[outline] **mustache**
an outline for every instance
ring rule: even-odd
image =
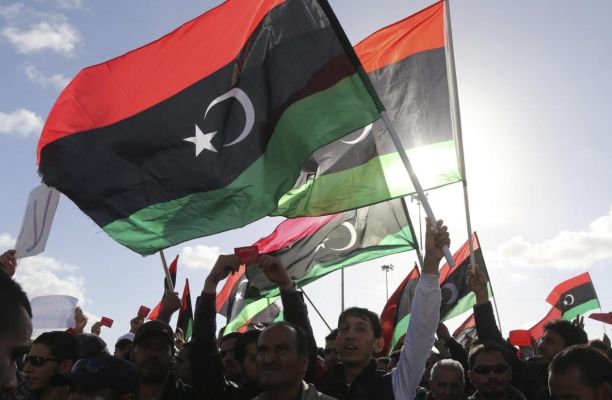
[[[263,370],[280,370],[281,368],[281,367],[278,363],[274,362],[270,362],[262,365],[261,368]]]

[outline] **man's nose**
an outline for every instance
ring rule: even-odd
[[[17,388],[17,370],[15,362],[12,362],[6,372],[7,376],[3,381],[2,387],[0,388],[0,392],[5,393],[14,393]]]

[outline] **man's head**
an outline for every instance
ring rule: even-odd
[[[564,320],[556,320],[547,323],[544,328],[545,329],[545,333],[538,347],[538,349],[544,361],[549,362],[563,349],[576,344],[587,344],[588,338],[584,330],[568,321]]]
[[[118,338],[118,339],[115,345],[114,354],[115,357],[131,361],[132,357],[134,334],[130,332]]]
[[[606,343],[602,340],[596,339],[597,340],[592,340],[588,342],[588,347],[592,348],[597,351],[598,351],[612,362],[612,348]]]
[[[549,374],[548,383],[551,396],[555,400],[612,400],[612,363],[602,354],[593,349],[583,345],[577,345],[564,350],[557,354],[549,365]]]
[[[5,392],[11,392],[15,390],[17,384],[16,365],[16,360],[20,358],[27,353],[29,345],[29,340],[32,333],[32,327],[31,320],[32,314],[30,305],[26,295],[18,284],[10,278],[8,274],[0,271],[0,393]]]
[[[79,345],[77,339],[68,333],[58,331],[42,333],[33,343],[27,357],[23,369],[24,375],[30,389],[39,395],[51,388],[51,377],[56,374],[63,374],[68,373],[79,356]]]
[[[257,330],[250,330],[239,336],[235,343],[235,357],[241,368],[243,382],[256,382],[257,378],[257,368],[256,364],[257,344],[261,331]]]
[[[61,385],[69,384],[70,388],[69,400],[82,400],[95,398],[101,400],[132,400],[137,398],[139,386],[139,378],[138,373],[132,364],[124,360],[106,354],[98,356],[94,358],[82,359],[76,362],[69,373],[65,376],[61,376],[54,378],[54,383]]]
[[[147,384],[155,384],[163,381],[170,371],[171,359],[174,352],[174,334],[172,329],[167,323],[157,320],[146,322],[139,327],[135,335],[134,340],[133,360],[136,367],[140,374],[141,382]]]
[[[471,381],[484,399],[491,398],[496,398],[503,395],[508,389],[512,378],[512,373],[508,358],[508,354],[504,348],[494,343],[486,342],[487,343],[477,345],[471,349],[468,359],[469,368],[468,375]]]
[[[439,361],[443,360],[445,358],[440,354],[432,351],[426,361],[425,368],[421,380],[420,385],[426,388],[429,388],[429,384],[432,369],[435,364]]]
[[[429,386],[434,400],[458,400],[462,399],[465,386],[465,380],[463,366],[458,362],[451,359],[446,359],[438,361],[432,368],[430,377]]]
[[[338,354],[336,345],[336,341],[338,334],[338,329],[336,328],[329,333],[325,338],[324,358],[327,368],[332,368],[339,363],[340,360]]]
[[[263,331],[258,339],[256,360],[258,371],[258,383],[264,390],[299,385],[303,378],[308,366],[308,342],[306,334],[302,328],[287,322],[280,322],[270,326]]]
[[[382,329],[379,318],[375,313],[364,308],[353,307],[343,311],[339,317],[338,324],[338,335],[336,341],[338,354],[343,362],[348,365],[362,365],[365,367],[370,361],[373,355],[381,350],[384,344],[384,340],[382,337]]]
[[[229,379],[237,383],[238,383],[242,380],[240,365],[236,359],[235,354],[235,347],[237,339],[239,338],[241,334],[237,332],[232,332],[220,338],[219,350],[219,354],[221,358],[224,370],[224,375]]]

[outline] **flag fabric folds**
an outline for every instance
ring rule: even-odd
[[[188,278],[186,279],[184,289],[182,295],[182,299],[177,322],[177,329],[180,328],[184,334],[184,338],[185,342],[188,342],[192,335],[193,321],[193,312]]]
[[[612,312],[607,312],[609,313],[593,313],[589,315],[589,318],[608,324],[612,324]]]
[[[406,332],[410,318],[411,312],[411,307],[420,274],[419,270],[416,264],[413,268],[389,298],[380,316],[382,328],[382,336],[384,340],[384,346],[380,354],[388,354],[394,349],[401,338]]]
[[[156,41],[108,61],[83,69],[62,92],[49,114],[38,144],[39,170],[45,183],[60,190],[114,239],[144,256],[190,239],[241,227],[274,211],[281,196],[293,187],[302,165],[314,150],[373,122],[382,110],[351,47],[341,31],[325,0],[228,0]]]
[[[444,24],[444,2],[440,1],[418,13],[376,32],[355,46],[355,50],[397,130],[421,184],[425,190],[461,181],[451,123],[449,93],[446,64]],[[274,214],[290,217],[334,213],[413,193],[414,189],[383,122],[380,120],[347,136],[319,149],[304,163],[300,176],[293,189],[282,197]]]
[[[452,335],[455,340],[463,346],[465,347],[468,342],[471,342],[477,338],[477,335],[475,323],[475,319],[473,311],[464,322],[454,331]]]
[[[571,320],[578,315],[583,314],[590,310],[601,307],[600,306],[590,275],[586,272],[563,282],[556,286],[547,297],[546,301],[561,311],[563,320]]]
[[[177,255],[168,268],[172,283],[175,288],[176,285],[176,280],[178,264],[178,260],[179,256]],[[149,313],[147,317],[150,320],[154,320],[158,319],[162,306],[160,301]],[[168,293],[169,290],[166,279],[164,277],[164,293]]]

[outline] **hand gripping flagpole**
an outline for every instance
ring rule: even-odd
[[[437,233],[437,228],[436,219],[426,196],[425,195],[421,185],[412,167],[405,150],[391,121],[386,111],[382,111],[380,115],[387,128],[388,131],[401,159],[407,171],[426,214],[432,223],[432,227],[435,233]],[[442,247],[444,255],[449,266],[454,267],[455,264],[447,244]]]
[[[172,278],[171,278],[167,264],[163,250],[159,251],[162,263],[163,268],[165,273],[166,282],[169,292],[170,293],[174,293],[174,286],[172,282]]]

